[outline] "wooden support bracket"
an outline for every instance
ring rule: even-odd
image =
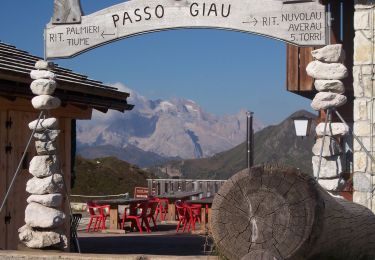
[[[53,25],[54,24],[74,24],[81,23],[81,18],[83,14],[81,7],[80,0],[54,0],[54,12],[52,20]]]

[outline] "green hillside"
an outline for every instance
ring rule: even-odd
[[[304,115],[314,119],[316,116],[306,111],[298,111],[277,125],[267,127],[256,133],[254,137],[255,140],[254,145],[255,154],[254,161],[255,164],[269,163],[279,163],[299,168],[304,172],[312,175],[312,165],[311,161],[312,155],[312,148],[315,136],[314,131],[316,123],[314,121],[309,136],[304,138],[296,137],[292,117]],[[210,158],[186,160],[182,161],[175,161],[156,167],[148,169],[158,175],[165,172],[165,168],[169,168],[168,172],[175,171],[179,171],[183,177],[188,178],[226,179],[242,169],[246,168],[246,144],[245,142],[230,150],[217,154]]]
[[[128,192],[133,197],[134,187],[139,186],[147,187],[147,178],[151,178],[154,176],[138,167],[113,157],[109,157],[90,160],[77,156],[75,166],[76,177],[71,194],[90,195],[122,194]]]

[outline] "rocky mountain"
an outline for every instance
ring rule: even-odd
[[[114,86],[130,93],[129,103],[136,105],[133,110],[122,113],[111,111],[105,114],[96,111],[91,121],[79,121],[77,125],[77,133],[78,147],[93,147],[109,145],[118,148],[125,148],[130,145],[144,151],[153,153],[163,157],[198,158],[211,156],[219,152],[230,149],[244,141],[246,133],[246,114],[244,110],[235,115],[217,116],[206,112],[192,100],[179,99],[167,100],[149,100],[117,82]],[[262,124],[255,120],[253,129],[258,130],[262,128]],[[79,153],[84,156],[83,152]]]
[[[308,174],[312,174],[312,165],[311,161],[312,155],[312,147],[314,143],[316,122],[313,120],[309,136],[302,138],[295,135],[294,123],[292,118],[303,115],[312,118],[316,118],[316,116],[306,111],[298,111],[277,125],[269,126],[255,133],[254,152],[255,155],[254,160],[255,165],[265,163],[278,163],[299,168],[304,172]],[[245,142],[227,151],[219,153],[209,158],[185,160],[179,160],[171,162],[148,169],[148,171],[152,172],[157,175],[165,177],[165,175],[197,179],[226,179],[246,167],[247,163],[246,144]]]

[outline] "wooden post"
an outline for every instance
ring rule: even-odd
[[[333,197],[328,193],[311,177],[302,173],[298,169],[278,166],[260,166],[251,168],[250,172],[246,169],[236,174],[223,185],[214,199],[212,209],[212,234],[220,252],[230,259],[375,259],[375,215],[368,209],[360,205],[338,198]]]

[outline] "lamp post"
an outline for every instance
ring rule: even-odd
[[[254,140],[253,121],[253,117],[254,113],[249,111],[246,112],[247,120],[247,168],[250,168],[254,163]]]
[[[305,116],[297,116],[292,118],[293,119],[296,133],[296,136],[304,137],[309,135],[310,130],[311,126],[311,118],[309,118]]]

